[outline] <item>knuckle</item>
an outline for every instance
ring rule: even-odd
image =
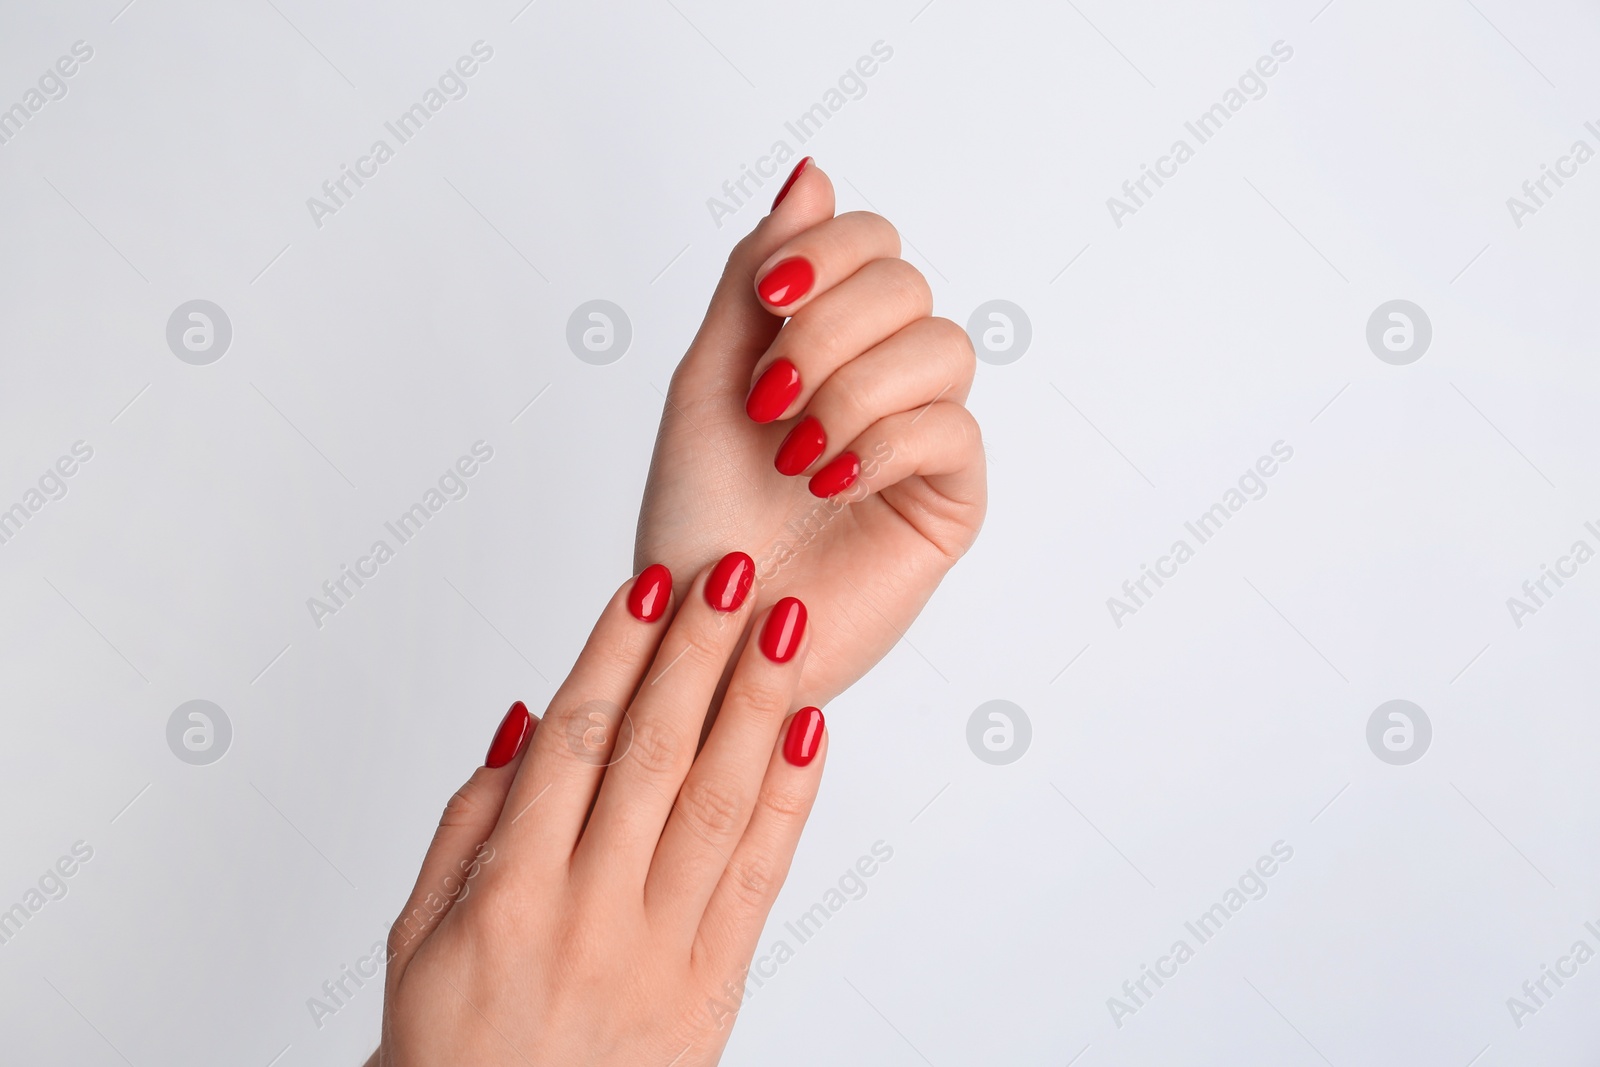
[[[630,745],[624,757],[627,761],[633,763],[636,769],[652,777],[664,777],[674,772],[678,767],[681,756],[682,745],[673,731],[649,719],[635,724]]]
[[[976,357],[970,336],[961,325],[948,318],[935,316],[926,320],[928,324],[925,328],[930,330],[935,344],[943,351],[955,353],[963,368],[975,367]]]
[[[830,313],[826,303],[801,310],[793,320],[793,326],[784,331],[793,330],[794,334],[786,348],[792,353],[799,353],[799,358],[812,359],[830,364],[836,362],[845,349],[848,332],[847,325],[842,316]]]
[[[889,288],[889,296],[898,304],[913,312],[925,315],[931,310],[933,297],[932,290],[923,273],[904,259],[896,258],[881,260],[885,283]]]
[[[803,820],[809,812],[813,797],[808,792],[787,788],[769,786],[762,789],[757,802],[761,809],[786,821]]]
[[[752,685],[739,692],[737,699],[741,714],[764,721],[775,721],[787,716],[791,708],[791,698],[788,689],[775,687],[768,685]]]
[[[819,406],[825,403],[828,413],[822,420],[825,426],[832,427],[866,427],[876,421],[882,406],[878,398],[880,380],[863,361],[853,360],[840,367],[819,391]]]
[[[745,810],[745,798],[741,790],[732,782],[712,776],[694,777],[686,782],[678,797],[678,809],[701,834],[714,840],[728,838],[734,835],[742,823]]]
[[[768,250],[765,245],[770,244],[770,238],[763,234],[762,228],[758,226],[748,233],[735,244],[730,252],[724,271],[724,280],[742,284],[750,279],[755,269],[766,256]]]
[[[490,803],[486,780],[487,768],[481,768],[449,798],[438,823],[441,829],[458,827],[477,824],[482,820]]]
[[[762,855],[743,859],[729,868],[727,885],[730,893],[739,906],[749,912],[758,912],[769,904],[780,890],[785,873],[770,857]]]
[[[897,228],[883,216],[875,212],[862,210],[845,213],[839,217],[861,223],[864,231],[890,243],[897,253],[900,246],[900,239]]]

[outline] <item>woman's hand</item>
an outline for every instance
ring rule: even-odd
[[[695,578],[674,615],[668,612],[673,580],[663,567],[652,567],[613,597],[541,723],[517,703],[502,723],[485,764],[448,804],[409,901],[390,934],[382,1042],[374,1060],[382,1067],[472,1065],[625,1065],[691,1067],[716,1063],[728,1039],[756,941],[784,878],[818,788],[826,746],[823,716],[815,707],[789,714],[806,651],[806,607],[788,598],[760,616],[750,592],[754,564],[736,552]],[[696,756],[707,712],[730,658],[739,656],[713,728]],[[737,651],[752,620],[761,635]]]
[[[921,274],[902,259],[896,230],[878,215],[856,212],[834,217],[833,185],[817,167],[804,163],[774,210],[733,251],[698,335],[673,376],[641,509],[635,565],[660,560],[687,575],[737,545],[753,552],[767,599],[796,594],[830,620],[813,644],[799,692],[803,699],[823,704],[861,676],[897,642],[952,564],[971,546],[983,518],[986,497],[984,457],[978,427],[964,406],[976,365],[966,332],[949,320],[931,317],[932,295]]]

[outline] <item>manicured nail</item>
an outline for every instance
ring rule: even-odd
[[[746,407],[747,415],[755,422],[765,424],[776,420],[786,411],[800,393],[801,381],[797,368],[787,358],[780,358],[772,363],[756,381],[747,398]]]
[[[489,768],[500,768],[511,762],[517,755],[532,732],[533,719],[524,703],[520,700],[513,703],[500,724],[485,757],[485,766]]]
[[[810,479],[809,488],[812,494],[820,498],[828,498],[844,491],[854,484],[860,472],[861,466],[859,459],[853,452],[845,452],[835,458],[822,468]]]
[[[759,639],[760,648],[770,661],[786,664],[797,652],[805,632],[807,621],[807,610],[802,601],[793,597],[784,597],[773,607],[766,620]]]
[[[783,747],[783,753],[787,762],[798,767],[804,767],[812,761],[820,748],[825,726],[824,714],[817,707],[806,707],[797,712],[791,720]]]
[[[811,465],[825,451],[827,440],[825,432],[819,420],[808,415],[790,431],[776,452],[775,466],[779,473],[788,476],[798,475]]]
[[[708,578],[704,591],[705,599],[712,608],[720,612],[731,612],[739,608],[744,601],[753,583],[755,568],[753,559],[743,552],[735,551],[726,555],[716,564]]]
[[[788,306],[802,298],[810,291],[815,277],[812,265],[802,257],[794,257],[777,263],[758,284],[758,293],[763,300],[776,307]]]
[[[672,579],[669,569],[658,562],[646,568],[637,578],[628,595],[627,602],[629,611],[635,618],[645,622],[653,622],[662,616],[670,600],[672,585]]]
[[[808,156],[801,159],[796,165],[778,192],[772,204],[771,210],[775,210],[785,197],[812,159],[812,157]]]

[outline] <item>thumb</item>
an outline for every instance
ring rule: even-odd
[[[423,860],[418,879],[388,938],[388,983],[395,984],[422,943],[455,905],[466,898],[483,866],[494,861],[493,850],[486,842],[502,811],[528,740],[538,723],[522,701],[515,702],[503,718],[485,762],[450,799]]]
[[[835,209],[834,187],[826,174],[807,157],[802,160],[780,194],[774,209],[732,250],[701,327],[673,379],[673,392],[680,400],[695,403],[716,393],[732,399],[731,404],[742,405],[752,369],[776,336],[784,321],[763,307],[754,289],[754,272],[785,242],[833,216]]]

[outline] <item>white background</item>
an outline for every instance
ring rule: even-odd
[[[899,647],[829,710],[833,747],[822,794],[764,946],[880,839],[895,857],[746,1005],[726,1059],[729,1064],[1592,1064],[1599,1055],[1600,962],[1591,962],[1518,1028],[1505,1002],[1600,920],[1596,622],[1600,564],[1583,569],[1518,629],[1505,603],[1600,518],[1594,321],[1600,162],[1591,162],[1518,228],[1505,202],[1600,121],[1600,16],[1575,0],[1152,4],[901,3],[347,4],[107,2],[9,5],[0,16],[0,108],[14,104],[79,39],[95,54],[0,152],[0,508],[12,505],[78,439],[95,455],[0,553],[1,910],[81,839],[95,855],[0,952],[2,1058],[14,1064],[358,1064],[375,1042],[382,993],[372,984],[318,1030],[305,1002],[381,937],[403,899],[443,801],[475,765],[511,699],[543,707],[605,597],[629,571],[633,525],[663,390],[730,246],[766,209],[775,181],[719,228],[706,205],[879,40],[894,54],[806,147],[835,178],[841,210],[870,207],[890,216],[952,319],[998,297],[1027,310],[1034,341],[1018,362],[981,366],[971,403],[986,431],[993,499],[985,532]],[[304,603],[480,438],[495,459],[320,631]],[[337,215],[314,226],[306,202],[480,38],[494,57]],[[1294,459],[1136,615],[1114,626],[1105,602],[1281,439]],[[1137,214],[1115,225],[1105,204],[1279,40],[1294,56]],[[1280,839],[1294,859],[1120,1029],[1106,1005]],[[619,363],[590,367],[566,349],[566,316],[594,297],[626,308],[635,339]],[[235,337],[219,363],[191,367],[166,347],[167,316],[195,297],[225,308]],[[191,698],[224,707],[235,735],[221,762],[190,767],[167,749],[167,717]],[[1032,747],[1009,767],[980,763],[965,742],[972,709],[1001,697],[1027,710]],[[1396,697],[1426,709],[1434,739],[1420,762],[1391,767],[1367,748],[1368,715]],[[1364,340],[1372,310],[1397,297],[1426,309],[1434,342],[1408,367],[1381,363]]]

